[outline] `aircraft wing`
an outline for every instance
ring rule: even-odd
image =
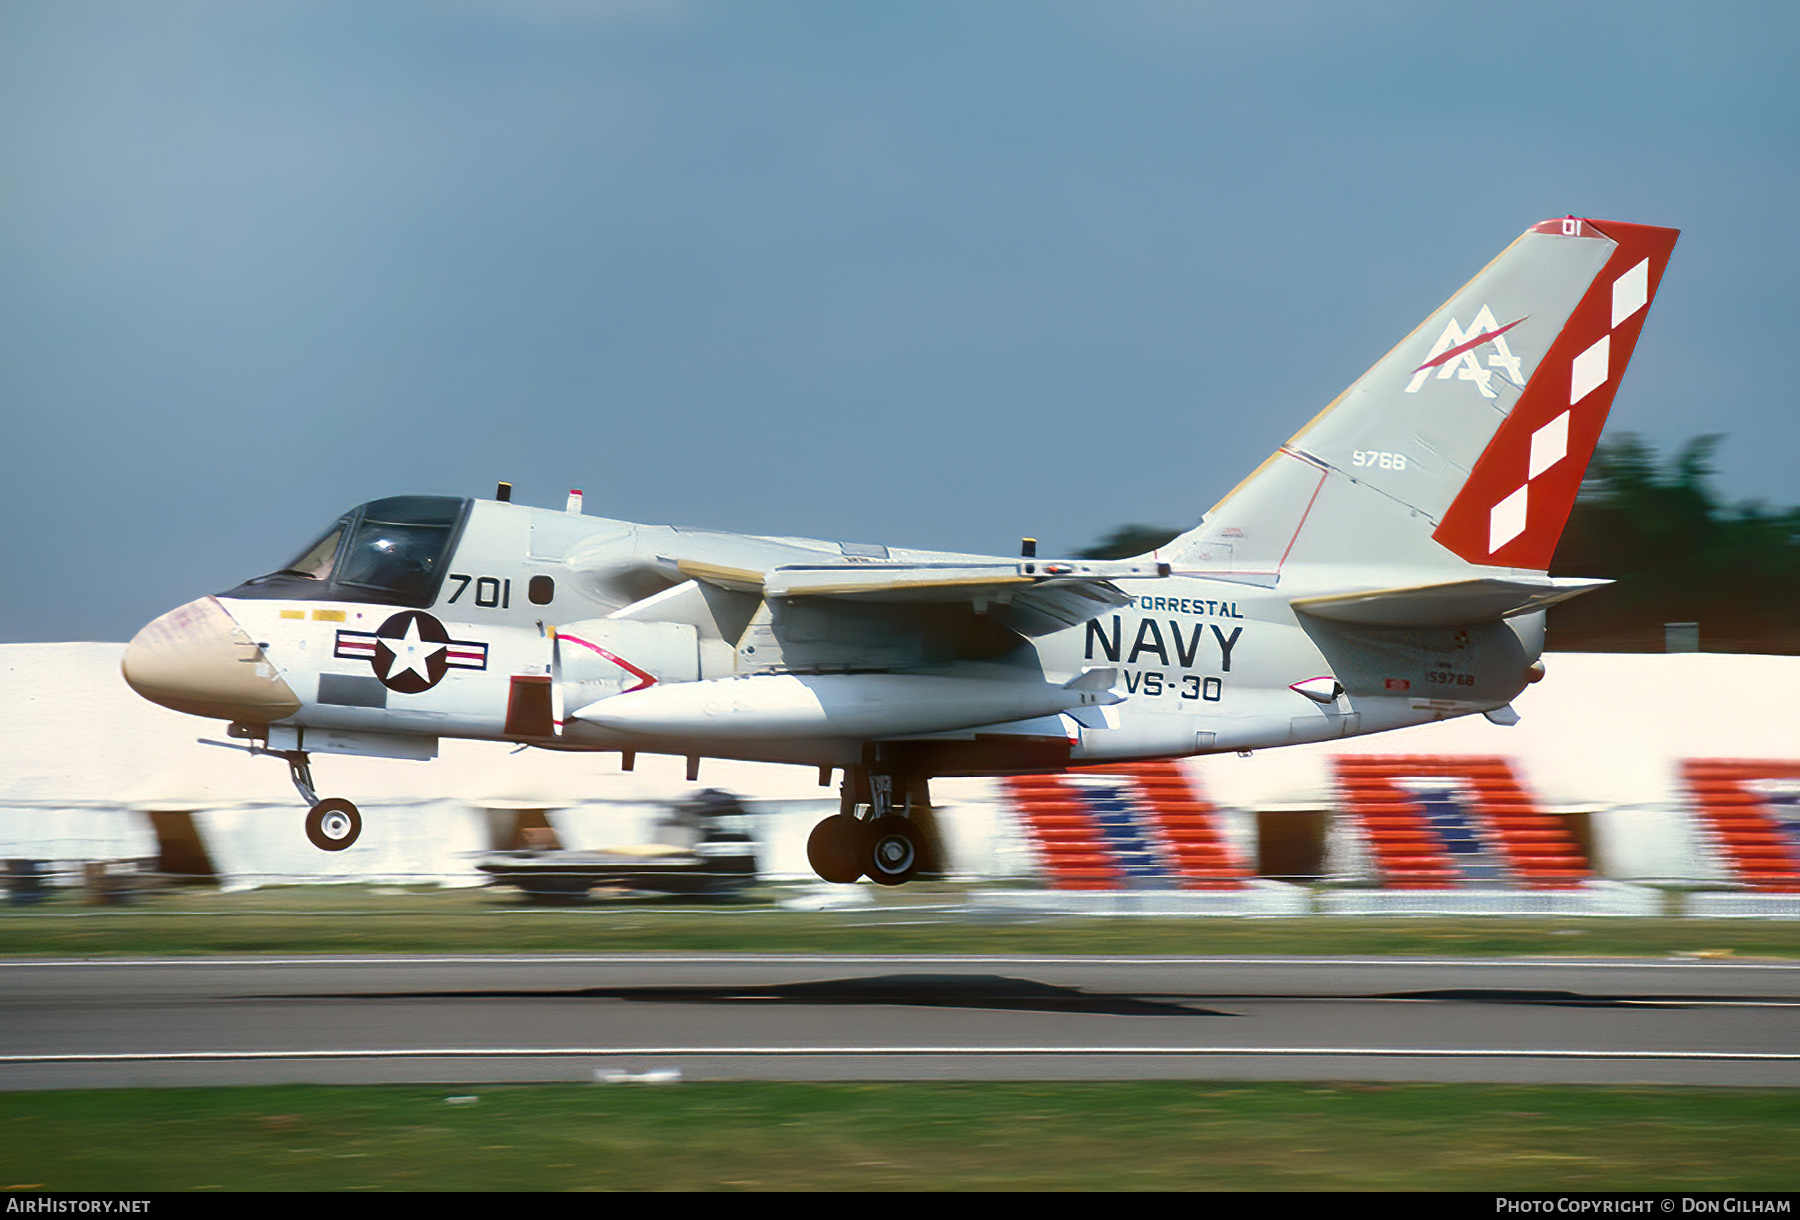
[[[683,577],[742,592],[759,592],[766,600],[822,600],[867,605],[968,605],[978,612],[990,613],[1021,634],[1035,637],[1076,626],[1110,609],[1129,604],[1133,599],[1112,582],[1120,578],[1154,578],[1168,575],[1168,566],[1152,562],[1020,559],[987,563],[870,563],[779,566],[763,571],[665,557],[660,561]]]
[[[1412,627],[1457,627],[1532,612],[1613,582],[1607,580],[1546,577],[1481,578],[1294,599],[1292,605],[1298,611],[1337,622],[1362,625]]]

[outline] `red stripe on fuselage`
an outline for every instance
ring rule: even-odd
[[[639,683],[622,693],[645,689],[657,682],[655,677],[606,649],[582,638],[559,633],[558,638],[583,646],[641,679]]]

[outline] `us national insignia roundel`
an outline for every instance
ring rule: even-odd
[[[419,611],[403,611],[388,618],[374,633],[340,630],[337,634],[335,657],[368,659],[376,677],[390,689],[403,694],[418,694],[435,686],[450,668],[486,669],[487,644],[452,640],[443,625],[432,615]]]

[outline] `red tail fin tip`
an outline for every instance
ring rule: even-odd
[[[1616,247],[1553,342],[1508,418],[1501,424],[1432,537],[1469,563],[1546,570],[1607,417],[1613,399],[1676,240],[1678,230],[1570,217],[1540,223],[1531,232],[1615,242]]]

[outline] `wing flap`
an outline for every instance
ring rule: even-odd
[[[758,595],[769,601],[839,602],[847,606],[966,606],[993,617],[1021,635],[1034,638],[1077,626],[1108,610],[1130,604],[1133,599],[1112,583],[1114,579],[1167,577],[1169,565],[1155,562],[1028,559],[964,563],[870,563],[785,565],[762,571],[660,555],[657,563],[668,575]]]
[[[759,570],[739,568],[691,559],[666,557],[659,557],[658,565],[671,570],[683,580],[695,580],[738,592],[764,592],[765,574]]]
[[[1088,580],[1053,580],[1039,583],[1015,593],[1005,603],[994,608],[993,613],[1009,627],[1027,637],[1034,638],[1081,625],[1108,610],[1131,604],[1133,598],[1108,581]]]
[[[1013,565],[923,566],[837,566],[814,568],[778,568],[768,574],[763,584],[766,597],[845,597],[877,601],[961,601],[997,598],[1033,581]]]

